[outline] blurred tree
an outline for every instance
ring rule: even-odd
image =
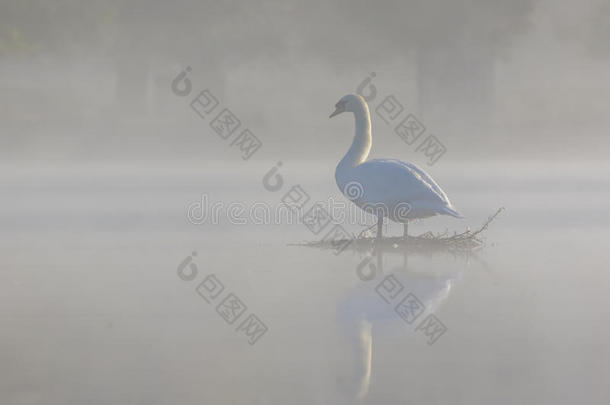
[[[486,116],[492,103],[494,62],[498,53],[510,42],[511,36],[527,28],[527,16],[533,8],[535,0],[516,0],[509,2],[498,0],[378,0],[374,4],[364,0],[308,1],[288,0],[214,1],[180,0],[171,2],[136,0],[111,0],[104,2],[84,2],[76,0],[5,0],[0,7],[0,52],[39,52],[59,55],[110,54],[114,60],[117,74],[117,95],[123,108],[131,112],[144,109],[153,66],[194,64],[194,73],[221,97],[224,93],[226,72],[232,66],[259,59],[270,60],[298,56],[299,61],[313,58],[342,70],[373,70],[377,61],[415,55],[417,62],[420,111],[425,119],[449,121],[457,119],[473,122]]]
[[[375,61],[404,57],[410,53],[414,54],[417,61],[417,83],[419,91],[419,112],[427,122],[433,122],[436,128],[461,126],[465,132],[479,128],[482,137],[493,103],[493,76],[497,55],[505,49],[513,36],[528,28],[527,17],[534,8],[535,0],[519,0],[508,2],[497,0],[416,0],[400,1],[380,0],[373,3],[363,0],[340,0],[330,3],[323,1],[295,2],[294,21],[298,46],[307,50],[342,69],[354,66],[363,70],[375,69]]]
[[[610,56],[610,2],[605,2],[605,1],[598,4],[594,9],[591,20],[589,42],[589,49],[594,57],[601,57],[605,58]]]
[[[4,0],[0,6],[0,40],[2,44],[2,51],[6,54],[27,54],[27,53],[64,55],[76,52],[85,52],[100,48],[105,19],[111,14],[114,0],[106,2],[90,2],[86,4],[77,0],[56,0],[52,1],[36,0]]]

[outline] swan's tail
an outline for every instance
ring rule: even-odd
[[[452,217],[463,219],[464,217],[463,215],[456,210],[452,208],[448,207],[443,207],[441,213],[445,215],[454,216]]]

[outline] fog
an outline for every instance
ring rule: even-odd
[[[610,115],[610,2],[602,0],[577,2],[441,0],[369,1],[120,1],[92,2],[27,0],[0,3],[0,265],[0,399],[3,404],[209,403],[262,404],[289,403],[398,403],[513,404],[608,403],[610,370],[607,254],[610,219],[610,166],[607,161]],[[432,252],[414,245],[389,244],[336,252],[323,246],[325,232],[311,232],[300,213],[281,210],[289,190],[305,190],[308,207],[318,200],[333,213],[333,221],[355,237],[376,220],[353,221],[354,208],[335,183],[335,168],[353,140],[354,120],[350,113],[328,119],[340,97],[351,93],[363,95],[371,112],[373,158],[397,158],[420,166],[437,181],[466,219],[439,216],[410,222],[408,234],[426,239],[428,232],[445,235],[478,229],[501,206],[504,210],[481,235],[484,244],[466,252],[447,249]],[[412,323],[396,306],[410,292],[426,310]],[[237,295],[245,310],[237,320],[228,320],[219,304],[229,293]],[[447,329],[431,342],[420,321],[433,315]],[[403,286],[395,297],[382,296],[389,277]],[[402,225],[386,222],[383,235],[402,235]],[[265,332],[252,334],[246,319],[263,323]],[[229,113],[232,124],[218,125]]]
[[[37,159],[148,159],[197,158],[225,147],[211,139],[205,123],[196,121],[187,104],[172,94],[169,83],[185,66],[192,66],[193,91],[209,89],[264,141],[266,149],[308,160],[337,156],[340,147],[350,141],[332,134],[352,123],[327,121],[328,112],[341,96],[354,91],[374,71],[378,95],[371,108],[392,94],[448,147],[447,160],[536,158],[603,159],[608,124],[607,101],[610,92],[608,30],[609,6],[603,1],[582,2],[577,5],[558,5],[552,1],[484,2],[471,1],[379,2],[373,8],[366,2],[279,2],[267,1],[224,4],[193,1],[171,2],[108,2],[97,4],[63,1],[50,3],[34,2],[5,2],[2,7],[1,66],[3,159],[20,160],[22,156]],[[377,135],[374,152],[390,152],[400,145],[389,126],[381,125],[373,113],[373,130]],[[321,153],[320,142],[330,146]]]

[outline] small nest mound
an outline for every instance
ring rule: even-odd
[[[467,230],[461,233],[454,232],[453,235],[448,235],[448,230],[442,233],[434,233],[429,231],[423,234],[417,236],[397,237],[389,237],[378,240],[374,237],[361,236],[364,232],[359,236],[355,235],[350,239],[327,241],[302,242],[294,245],[311,247],[323,249],[335,249],[339,246],[343,246],[347,245],[345,249],[360,252],[366,252],[372,249],[391,250],[401,249],[410,251],[437,252],[447,252],[455,254],[467,254],[480,248],[484,245],[484,241],[481,237],[482,232],[486,230],[491,222],[505,209],[501,207],[493,215],[489,216],[483,225],[476,231]]]

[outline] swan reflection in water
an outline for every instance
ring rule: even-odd
[[[434,313],[448,297],[455,283],[463,274],[463,266],[452,266],[441,274],[419,271],[408,265],[408,254],[406,249],[377,247],[371,250],[354,268],[358,282],[357,287],[349,291],[338,304],[337,315],[341,338],[346,347],[343,356],[349,356],[348,362],[351,375],[338,377],[340,394],[362,399],[368,394],[373,368],[373,335],[405,336],[414,334],[417,326],[430,314]],[[423,310],[409,323],[399,316],[395,309],[397,304],[411,292],[423,305]],[[384,298],[384,290],[382,284],[389,277],[400,282],[393,296]],[[422,334],[421,339],[414,339],[415,343],[426,345],[426,338]]]

